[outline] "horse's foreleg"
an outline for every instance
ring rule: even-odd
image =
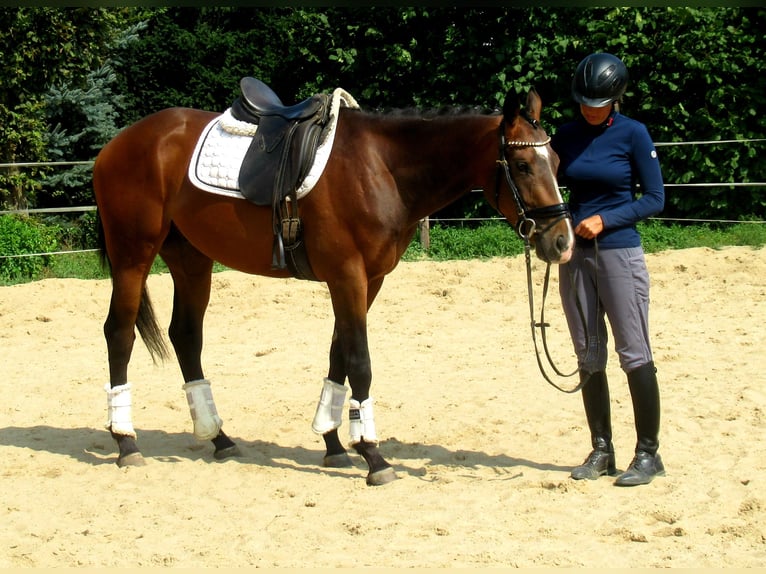
[[[349,430],[350,444],[367,462],[369,469],[367,480],[367,485],[380,485],[388,483],[396,479],[396,475],[392,467],[383,457],[378,448],[379,441],[374,419],[373,404],[373,398],[367,394],[366,399],[361,396],[355,398],[356,390],[351,382],[353,394],[349,402]],[[349,375],[350,381],[354,380]]]
[[[312,424],[312,431],[322,435],[326,448],[323,464],[327,467],[338,468],[352,466],[352,463],[338,436],[338,429],[342,423],[343,411],[347,390],[344,384],[346,376],[342,352],[337,335],[337,330],[334,330],[330,352],[330,366],[327,379],[325,378]]]
[[[237,446],[221,429],[223,422],[218,414],[212,393],[210,382],[205,378],[201,364],[201,354],[203,343],[203,322],[210,295],[211,286],[212,260],[202,254],[173,229],[164,244],[160,253],[170,270],[174,283],[173,311],[168,333],[177,357],[185,383],[183,387],[189,407],[195,436],[200,440],[211,440],[215,448],[214,457],[219,460],[241,455]]]
[[[368,485],[383,485],[397,478],[394,470],[379,452],[377,432],[375,427],[373,411],[373,400],[369,393],[372,379],[372,374],[367,335],[366,320],[367,312],[382,284],[382,279],[370,284],[366,292],[366,298],[361,297],[362,292],[358,288],[347,291],[337,288],[331,290],[336,320],[336,324],[331,351],[330,379],[336,381],[335,377],[341,381],[347,376],[352,393],[349,403],[349,428],[350,444],[367,462],[369,469],[367,480]],[[338,439],[336,426],[334,436],[325,436],[326,445],[342,448]]]

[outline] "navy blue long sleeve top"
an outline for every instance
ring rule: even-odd
[[[614,111],[605,124],[598,126],[589,125],[582,117],[564,125],[552,137],[551,145],[560,158],[558,177],[560,185],[567,187],[570,193],[569,204],[575,228],[584,218],[599,214],[605,228],[597,238],[599,248],[605,249],[641,246],[641,240],[635,224],[663,210],[665,198],[663,179],[656,150],[645,125]],[[592,245],[593,241],[577,236],[578,245]],[[640,194],[636,193],[636,182],[640,183]]]

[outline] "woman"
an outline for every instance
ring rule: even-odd
[[[553,138],[552,145],[560,158],[558,179],[570,192],[570,205],[576,237],[575,253],[569,263],[560,266],[560,294],[577,358],[583,401],[593,449],[582,464],[571,471],[573,479],[592,479],[617,473],[612,438],[609,393],[606,372],[608,336],[605,315],[609,323],[622,370],[626,373],[632,401],[637,439],[634,458],[625,472],[617,478],[615,484],[621,486],[648,484],[656,476],[665,474],[659,453],[660,400],[648,329],[649,277],[636,223],[661,211],[664,206],[664,185],[656,151],[645,125],[618,113],[617,104],[628,82],[628,71],[620,59],[608,53],[595,53],[584,58],[577,67],[572,84],[572,97],[580,106],[581,117],[561,127]],[[638,196],[635,183],[641,184]]]

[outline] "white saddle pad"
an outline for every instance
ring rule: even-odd
[[[189,164],[188,175],[191,182],[198,188],[208,192],[241,199],[245,199],[240,191],[238,176],[243,159],[257,129],[256,125],[236,120],[232,115],[230,107],[205,127],[197,143]],[[302,198],[311,191],[324,170],[330,154],[334,140],[340,107],[359,108],[353,96],[338,87],[332,95],[328,127],[323,134],[324,138],[319,144],[314,163],[297,191],[297,199]]]

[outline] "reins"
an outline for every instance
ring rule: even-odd
[[[563,388],[553,381],[546,371],[543,365],[537,339],[537,329],[540,329],[542,345],[549,365],[558,376],[568,378],[578,374],[579,367],[570,373],[563,373],[556,365],[550,353],[547,342],[546,329],[550,324],[545,322],[544,312],[549,284],[551,264],[547,262],[544,279],[540,315],[540,321],[536,322],[535,315],[533,285],[531,267],[531,244],[529,238],[525,236],[524,241],[527,282],[531,332],[537,362],[540,371],[547,383],[562,392],[569,394],[579,392],[586,381],[581,380],[576,386],[570,389]],[[577,309],[584,328],[586,341],[590,341],[587,332],[587,324],[579,297],[575,296],[575,300]],[[592,345],[588,344],[589,352]]]
[[[534,299],[531,263],[531,238],[536,233],[542,235],[563,219],[570,216],[568,206],[563,203],[530,210],[526,206],[511,174],[505,152],[508,147],[541,147],[550,143],[550,137],[540,142],[520,141],[506,141],[504,131],[505,123],[503,119],[500,126],[500,146],[498,163],[498,170],[503,172],[507,183],[516,204],[518,217],[516,231],[524,243],[531,332],[538,366],[546,382],[561,392],[569,394],[579,392],[585,382],[581,381],[574,388],[566,389],[556,384],[548,374],[543,364],[537,340],[537,329],[540,329],[543,349],[549,365],[558,376],[568,378],[578,374],[579,368],[568,374],[562,372],[553,361],[548,346],[545,328],[551,326],[544,320],[544,311],[549,285],[551,263],[547,263],[543,287],[542,304],[539,323],[535,318]],[[580,300],[576,296],[576,304],[588,342],[587,325]],[[496,209],[504,216],[500,207],[499,198],[501,176],[496,177],[495,196]],[[536,218],[553,220],[545,227],[537,230]],[[537,122],[524,114],[525,118],[537,129]]]

